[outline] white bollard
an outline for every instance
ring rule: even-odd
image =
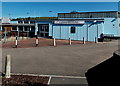
[[[5,69],[5,76],[6,78],[10,78],[11,76],[11,56],[9,55],[6,56]]]
[[[36,37],[36,46],[38,46],[39,42],[38,37]]]
[[[54,37],[53,41],[53,45],[55,48],[56,44],[56,41]]]
[[[16,49],[18,45],[18,40],[16,36],[15,45]]]
[[[99,38],[95,37],[95,43],[98,43],[98,39]]]
[[[71,42],[71,38],[69,38],[69,45],[73,44]]]
[[[83,44],[85,44],[85,38],[83,36]]]

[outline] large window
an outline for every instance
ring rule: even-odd
[[[75,27],[71,27],[71,33],[75,33],[76,32],[76,28]]]

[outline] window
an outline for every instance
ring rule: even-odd
[[[30,21],[30,24],[35,24],[35,21]]]
[[[5,31],[5,27],[2,27],[2,31]]]
[[[115,25],[113,23],[113,29]]]
[[[12,26],[12,31],[17,31],[17,26]]]
[[[2,31],[2,26],[0,26],[0,31]]]
[[[31,32],[35,32],[35,27],[33,25],[31,28]]]
[[[71,27],[71,33],[75,33],[75,27]]]
[[[24,23],[22,21],[18,21],[18,23]]]
[[[23,30],[23,27],[21,26],[18,27],[20,32],[24,31]]]
[[[30,21],[25,21],[23,22],[28,24],[29,22]]]
[[[27,33],[30,29],[30,27],[26,26],[24,28],[25,33],[26,31]]]

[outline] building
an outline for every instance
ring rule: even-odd
[[[5,35],[10,36],[27,36],[27,33],[31,34],[31,37],[33,33],[34,35],[35,29],[35,23],[36,22],[32,21],[27,22],[29,21],[24,21],[24,24],[22,20],[22,24],[21,21],[17,20],[19,21],[14,21],[9,18],[5,17],[6,18],[2,18],[0,26],[1,26],[1,30],[0,28],[2,34],[4,35],[6,31],[7,34]]]
[[[58,20],[48,21],[36,21],[36,35],[40,36],[41,37],[50,37],[58,39],[67,39],[71,38],[73,40],[83,40],[83,36],[84,37],[86,41],[95,41],[95,37],[98,37],[96,38],[100,39],[102,34],[105,36],[120,37],[120,32],[119,34],[120,26],[119,28],[120,20],[120,13],[117,11],[105,11],[101,12],[79,12],[63,13],[58,13]]]

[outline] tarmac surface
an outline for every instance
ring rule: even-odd
[[[8,54],[10,54],[12,57],[12,73],[16,73],[31,74],[41,74],[46,75],[67,76],[82,77],[84,78],[85,76],[85,72],[92,67],[104,61],[112,56],[113,52],[116,52],[114,51],[118,50],[118,42],[116,41],[111,41],[113,42],[109,42],[94,44],[86,44],[68,45],[59,46],[55,47],[51,46],[42,47],[30,48],[4,48],[2,49],[3,59],[3,71],[4,69],[4,57]],[[52,78],[51,81],[52,84],[59,84],[59,82],[66,83],[64,84],[69,84],[70,82],[77,81],[74,83],[78,83],[79,80],[81,81],[83,80],[83,83],[87,83],[85,79],[81,79],[77,80],[60,78]],[[87,86],[86,84],[82,86]]]
[[[29,48],[36,47],[36,38],[28,38],[30,39],[19,40],[17,43],[17,45],[18,43],[17,48]],[[38,47],[52,46],[53,46],[53,39],[43,38],[39,38],[38,41]],[[15,40],[13,41],[7,41],[6,43],[2,43],[2,47],[5,48],[15,48],[15,43],[16,45],[15,41],[16,42]],[[57,46],[66,45],[70,45],[69,40],[65,40],[55,39],[56,43]],[[73,40],[71,40],[71,43],[74,45],[79,44],[83,44],[83,41],[77,40],[79,41]],[[94,43],[96,42],[94,42],[86,42],[86,44],[91,43],[89,44]]]

